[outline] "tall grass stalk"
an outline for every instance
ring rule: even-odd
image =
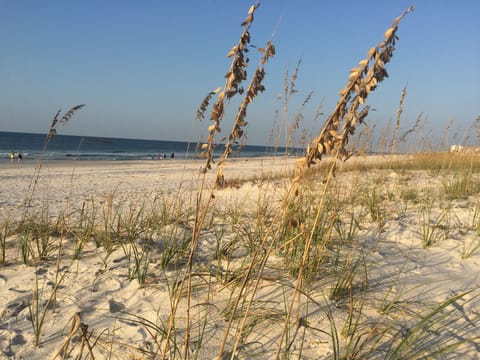
[[[479,248],[480,250],[480,238],[476,237],[464,240],[463,244],[462,245],[461,255],[462,259],[467,259],[471,257]]]
[[[8,218],[2,225],[1,223],[0,234],[0,248],[1,252],[0,261],[0,265],[5,264],[6,260],[6,246],[7,238],[9,234],[9,223]]]
[[[47,300],[45,302],[43,299],[43,290],[39,289],[38,275],[36,271],[34,286],[32,292],[32,297],[31,301],[29,305],[29,310],[30,320],[32,327],[34,335],[34,345],[37,346],[40,344],[40,338],[44,324],[47,313],[54,303],[58,289],[66,275],[65,271],[57,280]]]
[[[427,248],[437,243],[445,237],[445,231],[449,227],[444,225],[444,221],[447,217],[447,213],[443,212],[436,216],[433,215],[429,206],[427,207],[422,214],[422,221],[420,225],[420,231],[421,241],[424,248]]]
[[[447,318],[447,324],[451,322],[450,316],[457,311],[456,303],[470,293],[470,291],[450,297],[421,318],[413,327],[409,328],[407,333],[401,332],[397,333],[392,342],[392,345],[386,357],[390,359],[413,359],[438,358],[467,342],[478,341],[478,338],[472,338],[466,337],[463,339],[453,339],[449,337],[445,340],[435,341],[436,335],[440,331],[445,330],[445,321]],[[460,313],[459,318],[464,316]],[[457,320],[454,317],[453,321]]]
[[[285,147],[285,155],[288,155],[288,149],[293,146],[294,126],[289,125],[288,112],[291,96],[297,92],[295,88],[296,82],[298,75],[301,63],[301,59],[300,58],[290,80],[288,78],[288,69],[286,72],[284,81],[283,108],[282,117],[282,121],[284,125]]]
[[[145,284],[151,255],[151,244],[149,244],[150,237],[146,237],[143,241],[143,245],[137,244],[138,239],[144,234],[145,224],[143,223],[144,213],[144,208],[143,205],[138,211],[131,209],[124,217],[120,213],[118,216],[118,222],[121,229],[120,240],[120,244],[128,262],[128,276],[130,280],[136,278],[141,288]]]
[[[92,207],[89,209],[86,202],[84,201],[81,208],[78,223],[79,224],[75,231],[73,238],[74,244],[74,248],[72,254],[72,260],[79,260],[81,256],[82,251],[89,241],[93,239],[95,232],[97,217],[97,208],[93,198],[90,202]]]

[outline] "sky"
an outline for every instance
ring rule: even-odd
[[[206,133],[210,120],[195,121],[195,113],[205,95],[225,83],[224,77],[231,61],[225,56],[237,42],[242,30],[240,26],[253,2],[242,0],[69,0],[0,0],[0,131],[47,133],[52,118],[60,107],[65,111],[75,104],[86,104],[59,133],[63,134],[162,140],[194,141]],[[262,48],[270,39],[276,47],[276,56],[266,64],[265,90],[248,108],[247,144],[266,145],[273,128],[277,111],[281,111],[284,79],[292,74],[301,58],[295,94],[290,100],[287,120],[292,121],[308,94],[314,92],[304,111],[303,128],[316,130],[334,108],[340,91],[346,84],[350,69],[366,56],[369,49],[379,43],[395,18],[414,3],[416,10],[401,21],[397,34],[399,38],[393,58],[387,66],[389,76],[366,101],[374,109],[366,121],[383,128],[395,115],[403,87],[407,88],[402,117],[402,127],[408,128],[422,112],[433,128],[444,129],[451,120],[455,127],[468,127],[480,114],[480,0],[441,1],[435,0],[404,1],[370,0],[366,1],[264,0],[256,11],[251,30],[251,44]],[[223,131],[229,131],[237,104],[232,100],[222,123]],[[261,55],[252,48],[248,73],[252,75]],[[324,114],[315,126],[313,116],[320,105]]]

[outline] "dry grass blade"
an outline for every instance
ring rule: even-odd
[[[292,94],[296,93],[297,91],[295,88],[296,81],[298,77],[298,73],[300,68],[301,63],[301,59],[299,59],[299,60],[290,81],[289,93]]]
[[[295,88],[295,83],[297,79],[301,63],[301,59],[299,59],[296,67],[292,76],[289,82],[289,73],[288,68],[285,74],[284,82],[283,95],[283,105],[282,120],[284,129],[285,143],[285,155],[288,155],[290,145],[293,146],[293,136],[295,132],[295,125],[291,126],[289,122],[288,116],[290,99],[294,94],[298,92]],[[294,122],[298,122],[302,119],[297,117]],[[306,100],[302,106],[306,104]]]
[[[304,100],[301,105],[295,117],[292,125],[289,125],[289,144],[287,144],[291,147],[294,147],[294,140],[295,132],[300,128],[300,124],[303,120],[304,119],[303,112],[306,106],[310,101],[312,97],[313,93],[313,91],[311,91]]]
[[[399,102],[399,107],[396,114],[397,116],[393,135],[390,144],[390,153],[395,153],[397,144],[398,142],[398,136],[400,128],[400,125],[401,115],[403,111],[403,103],[407,92],[406,90],[406,86],[405,86],[402,91]]]
[[[413,133],[417,129],[421,122],[423,114],[423,112],[418,115],[413,127],[404,132],[399,139],[399,141],[400,143],[405,142],[406,139],[409,134]]]

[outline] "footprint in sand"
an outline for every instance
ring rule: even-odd
[[[0,331],[0,355],[4,355],[9,358],[16,358],[16,354],[27,342],[24,336],[20,333],[12,330],[2,329]]]
[[[116,313],[121,311],[125,309],[125,305],[119,302],[117,302],[113,300],[109,300],[109,309],[110,313]]]
[[[6,306],[4,310],[0,315],[0,323],[7,322],[9,319],[17,317],[22,311],[28,307],[31,301],[31,295],[29,294],[17,298],[9,302]]]

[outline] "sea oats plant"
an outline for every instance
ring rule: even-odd
[[[265,49],[262,48],[258,49],[263,55],[260,60],[260,64],[257,68],[248,86],[243,99],[236,113],[231,132],[225,145],[225,149],[218,162],[217,175],[217,184],[222,185],[224,182],[223,172],[224,164],[227,159],[231,154],[233,144],[238,144],[239,140],[244,136],[244,129],[247,125],[246,118],[248,105],[253,102],[254,98],[258,95],[259,92],[263,92],[265,88],[262,82],[265,76],[264,64],[275,55],[275,49],[272,42],[268,41]]]
[[[334,159],[325,183],[323,192],[320,196],[320,203],[312,226],[305,231],[306,239],[301,263],[298,269],[298,276],[295,288],[291,298],[282,334],[280,338],[276,358],[280,356],[282,346],[285,334],[287,333],[293,311],[293,307],[300,295],[300,289],[303,288],[304,272],[310,252],[312,241],[317,230],[318,221],[323,213],[323,208],[329,183],[335,172],[337,160],[341,159],[345,160],[352,155],[345,152],[345,147],[348,142],[349,136],[355,132],[356,125],[362,123],[368,113],[368,107],[358,110],[361,104],[365,103],[366,98],[387,75],[385,64],[389,62],[393,54],[398,24],[405,15],[414,9],[411,7],[394,21],[392,27],[385,32],[385,40],[369,51],[367,59],[360,62],[359,67],[352,70],[346,88],[340,92],[341,98],[334,111],[327,120],[321,132],[307,149],[307,153],[300,165],[298,174],[288,192],[285,204],[290,204],[289,198],[299,193],[299,185],[307,170],[317,160],[321,160],[326,153],[335,152]],[[243,330],[248,315],[244,315],[235,335],[236,340],[231,354],[235,354],[239,345]],[[261,277],[263,269],[272,250],[273,243],[271,242],[260,261],[258,277]],[[230,318],[219,353],[219,357],[223,356],[228,334],[232,325],[233,317]],[[254,300],[259,282],[258,280],[250,284],[252,288],[246,314]],[[245,276],[240,292],[242,293],[247,285],[247,280],[255,266],[256,258],[254,257],[251,265]],[[239,296],[235,306],[239,306],[240,302]],[[268,236],[261,243],[266,245]],[[339,133],[343,121],[343,132]]]
[[[216,188],[225,184],[223,172],[225,162],[232,152],[232,145],[237,144],[243,138],[246,125],[246,118],[248,105],[253,102],[254,98],[266,89],[262,83],[265,75],[264,64],[275,55],[275,49],[273,43],[269,41],[265,48],[258,49],[262,55],[258,66],[246,90],[241,85],[247,78],[247,68],[249,61],[248,55],[250,40],[250,28],[254,18],[254,14],[259,6],[259,2],[249,8],[246,19],[240,24],[243,28],[239,41],[226,56],[233,58],[230,67],[225,76],[226,81],[224,86],[209,93],[202,102],[197,113],[197,118],[202,120],[211,99],[216,93],[217,97],[210,115],[211,124],[208,128],[209,135],[206,143],[201,146],[202,151],[201,155],[207,160],[203,169],[204,173],[211,168],[214,161],[214,153],[216,134],[221,132],[220,126],[225,113],[225,102],[237,95],[244,95],[234,118],[232,129],[225,144],[225,148],[219,159],[214,181],[205,203],[202,198],[205,176],[199,193],[197,197],[197,205],[192,240],[190,244],[190,250],[183,278],[178,289],[178,294],[173,306],[168,325],[167,338],[162,354],[163,359],[167,357],[170,335],[174,326],[176,311],[185,285],[187,293],[186,334],[185,339],[184,356],[188,357],[190,336],[189,331],[191,292],[191,278],[194,255],[199,241],[200,231],[204,225],[209,208]]]
[[[328,118],[319,134],[307,149],[306,155],[300,163],[298,174],[293,183],[290,192],[290,196],[299,193],[298,186],[306,169],[310,168],[317,160],[321,160],[326,153],[333,153],[333,162],[324,185],[323,196],[321,196],[316,218],[318,219],[323,211],[324,198],[331,180],[335,173],[338,160],[346,160],[353,154],[347,152],[345,148],[348,143],[350,136],[354,134],[357,126],[362,124],[368,114],[369,106],[359,108],[364,105],[367,97],[388,74],[384,66],[392,59],[395,43],[398,38],[396,34],[399,22],[410,12],[415,8],[411,6],[400,16],[395,19],[392,25],[384,34],[385,40],[369,50],[367,59],[360,61],[358,67],[351,70],[348,82],[345,88],[339,92],[340,98],[333,112]],[[303,272],[306,265],[312,240],[316,230],[315,220],[312,228],[308,230],[309,234],[305,243],[305,248],[294,293],[290,301],[290,307],[286,319],[276,357],[279,358],[283,337],[287,330],[289,319],[293,312],[294,304],[300,290],[303,286]]]
[[[241,95],[245,92],[242,84],[247,78],[247,68],[249,60],[248,56],[250,40],[250,28],[254,18],[254,13],[259,6],[259,2],[249,8],[247,17],[242,23],[243,31],[238,42],[230,51],[226,57],[232,57],[232,62],[225,76],[226,80],[225,85],[209,93],[202,102],[197,113],[197,119],[203,119],[208,107],[210,101],[213,95],[218,94],[210,116],[212,123],[208,128],[209,135],[206,143],[201,146],[202,152],[202,156],[206,158],[205,171],[211,168],[212,163],[214,163],[213,154],[215,146],[215,135],[221,132],[220,126],[225,113],[225,101],[231,99],[237,94]],[[243,128],[246,124],[245,120],[247,107],[258,93],[264,91],[265,87],[261,84],[265,74],[263,66],[259,66],[253,77],[242,102],[237,112],[229,139],[225,147],[224,158],[231,154],[231,143],[239,140],[243,135]],[[271,57],[275,54],[273,45],[270,41],[265,49],[258,49],[264,53],[261,62],[262,65]]]

